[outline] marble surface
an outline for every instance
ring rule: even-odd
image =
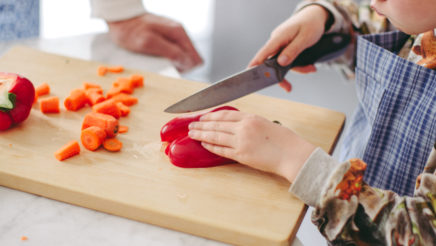
[[[0,245],[4,246],[27,245],[51,245],[62,246],[67,245],[96,246],[103,245],[107,246],[118,245],[149,245],[153,246],[166,245],[194,246],[196,245],[213,246],[228,245],[223,243],[175,231],[136,221],[123,218],[53,200],[0,186]],[[7,51],[11,46],[18,44],[25,45],[49,52],[89,60],[93,60],[111,64],[122,64],[127,67],[155,72],[168,76],[181,77],[177,71],[168,60],[162,58],[146,56],[131,53],[115,46],[106,34],[89,34],[80,36],[58,39],[37,39],[14,42],[0,43],[0,55]],[[302,245],[297,238],[292,245]],[[28,240],[21,240],[24,235]]]

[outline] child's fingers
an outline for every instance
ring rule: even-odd
[[[234,141],[235,143],[234,136],[231,134],[221,132],[198,130],[190,130],[188,134],[190,138],[198,141],[205,142],[210,144],[222,146],[227,147],[233,147]]]
[[[201,121],[203,122],[196,121],[198,122],[193,122],[189,124],[189,129],[192,130],[214,131],[223,132],[233,134],[233,129],[235,129],[235,124],[234,122],[222,121]]]
[[[231,159],[235,159],[233,152],[234,154],[233,148],[211,144],[205,142],[201,142],[202,146],[207,150],[217,155],[227,158]]]

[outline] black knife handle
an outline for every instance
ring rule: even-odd
[[[276,71],[279,81],[283,80],[286,74],[291,68],[299,66],[303,66],[313,64],[317,62],[321,62],[329,60],[339,56],[343,53],[346,47],[350,43],[351,39],[350,34],[336,33],[324,34],[317,43],[310,47],[304,50],[292,63],[287,66],[283,67],[277,63],[277,59],[280,53],[279,51],[274,57],[270,58],[264,62],[267,66],[274,67]]]

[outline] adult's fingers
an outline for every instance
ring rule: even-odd
[[[230,147],[225,146],[221,146],[208,143],[204,142],[201,142],[201,144],[204,148],[213,153],[220,156],[231,159],[234,159],[234,149]]]
[[[233,134],[233,129],[235,128],[235,124],[234,122],[224,121],[197,121],[189,124],[189,129],[191,130],[195,130],[212,131],[223,132],[231,134]]]
[[[188,134],[190,138],[191,138],[198,141],[205,142],[210,144],[229,147],[233,147],[234,142],[235,144],[234,136],[231,134],[221,132],[211,131],[190,130]]]

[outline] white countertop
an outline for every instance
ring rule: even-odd
[[[170,245],[193,246],[198,245],[211,246],[226,245],[226,244],[167,229],[72,205],[0,186],[0,245],[4,246],[25,245],[52,245],[61,246],[66,245],[97,246],[102,245],[106,246],[117,245]],[[55,39],[36,39],[17,42],[0,43],[0,55],[6,52],[8,48],[15,44],[22,44],[45,51],[78,58],[103,62],[117,65],[121,64],[126,67],[155,72],[168,76],[181,77],[177,71],[167,59],[140,55],[128,52],[114,45],[106,34],[88,34],[74,37]],[[297,238],[292,245],[302,245]],[[20,238],[27,237],[25,241]]]

